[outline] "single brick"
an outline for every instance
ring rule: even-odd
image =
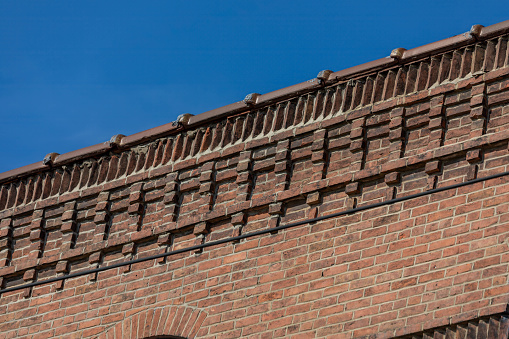
[[[346,194],[351,195],[359,194],[360,192],[360,184],[357,182],[354,182],[350,183],[346,186],[345,191]]]
[[[426,163],[425,167],[425,171],[427,174],[431,174],[439,172],[441,166],[440,161],[436,160],[434,161],[433,161]]]
[[[269,204],[269,214],[273,214],[271,215],[278,214],[282,214],[283,212],[283,205],[284,204],[280,203]]]
[[[64,260],[57,262],[56,271],[58,273],[68,273],[69,269],[68,268],[68,261]]]
[[[36,272],[35,269],[30,269],[26,271],[25,271],[23,275],[23,280],[26,281],[31,281],[35,279]]]
[[[478,162],[481,161],[482,154],[480,149],[475,149],[467,152],[466,156],[466,160],[470,163]]]
[[[400,173],[398,172],[392,172],[385,175],[384,180],[386,184],[398,184],[400,181]]]
[[[319,192],[315,192],[307,195],[306,202],[309,205],[314,205],[319,203],[320,201],[320,194]]]

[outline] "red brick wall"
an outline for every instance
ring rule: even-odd
[[[3,289],[223,239],[380,202],[508,171],[509,73],[506,36],[334,85],[260,109],[130,148],[113,150],[110,154],[75,162],[4,183],[0,189],[0,280]],[[0,296],[0,335],[7,338],[58,337],[140,338],[159,335],[207,338],[270,337],[313,337],[354,338],[372,335],[378,338],[399,336],[503,312],[509,300],[508,270],[509,202],[509,175],[409,200],[210,247],[5,293]]]

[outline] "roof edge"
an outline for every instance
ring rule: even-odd
[[[110,141],[58,155],[50,162],[42,161],[0,173],[0,184],[46,170],[53,166],[58,166],[106,153],[115,148],[125,149],[161,137],[176,134],[185,129],[192,128],[233,115],[264,107],[273,103],[310,92],[323,86],[332,84],[392,67],[396,65],[400,65],[462,47],[480,41],[489,39],[509,32],[509,20],[488,26],[473,25],[470,31],[445,39],[411,49],[397,48],[389,56],[335,72],[327,71],[320,72],[316,78],[294,85],[260,95],[256,94],[248,100],[240,101],[193,116],[187,115],[186,119],[169,123],[127,136],[119,135],[113,137]]]

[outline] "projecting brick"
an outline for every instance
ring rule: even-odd
[[[426,163],[425,170],[426,173],[428,174],[432,174],[440,171],[440,161],[436,160],[438,161],[433,161]]]
[[[20,291],[0,294],[0,336],[11,337],[51,337],[116,338],[174,336],[189,338],[306,337],[385,338],[403,336],[463,336],[474,333],[488,335],[492,324],[501,329],[509,301],[507,239],[509,215],[508,186],[505,176],[476,183],[467,182],[507,170],[508,114],[507,23],[490,27],[474,26],[469,33],[410,50],[396,49],[389,57],[339,72],[322,71],[316,79],[272,93],[249,95],[246,100],[198,116],[182,115],[178,121],[130,136],[114,136],[109,142],[58,156],[53,154],[41,163],[0,175],[0,288],[20,287]],[[426,191],[459,183],[465,186],[432,193]],[[74,274],[112,265],[116,267],[80,276]],[[165,256],[122,266],[127,261],[155,256]],[[42,284],[28,289],[22,284],[40,280]],[[419,192],[424,196],[401,201]],[[56,277],[64,279],[49,283],[43,281]]]
[[[269,207],[269,214],[281,214],[283,212],[282,209],[282,203],[277,203],[273,204],[270,204]]]
[[[318,192],[314,192],[316,193],[309,194],[307,195],[306,202],[307,204],[312,205],[316,204],[320,202],[320,193]]]
[[[345,189],[345,193],[349,195],[352,195],[360,193],[360,185],[358,182],[354,182],[349,184],[348,184]]]
[[[102,201],[104,202],[100,202],[96,205],[95,210],[97,212],[99,211],[103,211],[107,210],[108,206],[108,202],[106,201]]]
[[[40,229],[35,229],[30,232],[30,237],[28,238],[33,241],[42,239],[43,235],[43,231]]]
[[[439,118],[430,119],[428,127],[430,129],[440,129],[446,127],[446,120],[441,117],[437,117]]]
[[[134,203],[128,207],[128,210],[129,214],[141,213],[143,210],[143,204],[138,203]]]
[[[194,231],[192,232],[196,235],[200,234],[207,233],[207,224],[203,222],[201,223],[199,223],[194,226]]]
[[[129,244],[125,244],[122,248],[122,254],[127,255],[125,254],[130,254],[134,252],[134,243],[127,243]]]
[[[467,161],[471,163],[477,162],[481,160],[481,150],[477,149],[475,149],[467,152],[466,157]]]
[[[56,268],[56,272],[59,273],[67,273],[68,271],[68,262],[66,261],[59,261],[57,264]]]
[[[29,269],[31,270],[27,270],[23,275],[23,280],[28,281],[32,281],[35,277],[35,273],[36,275],[35,269]]]
[[[479,119],[484,117],[485,115],[485,108],[481,106],[482,107],[475,107],[471,109],[470,114],[470,118],[473,119]]]
[[[385,183],[390,184],[395,184],[399,183],[400,179],[400,173],[397,172],[394,172],[386,174],[384,179]]]

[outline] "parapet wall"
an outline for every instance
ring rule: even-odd
[[[506,34],[455,49],[332,84],[324,83],[312,91],[194,126],[175,127],[170,135],[153,137],[136,144],[126,141],[98,147],[86,157],[49,158],[48,166],[25,174],[5,177],[0,190],[0,282],[3,289],[171,251],[390,200],[508,171],[509,111],[509,55]],[[503,313],[509,300],[507,241],[509,234],[509,176],[501,177],[384,206],[211,247],[4,293],[0,297],[0,334],[8,338],[36,337],[139,338],[160,335],[208,338],[217,337],[373,337],[382,338],[415,334],[431,329]]]

